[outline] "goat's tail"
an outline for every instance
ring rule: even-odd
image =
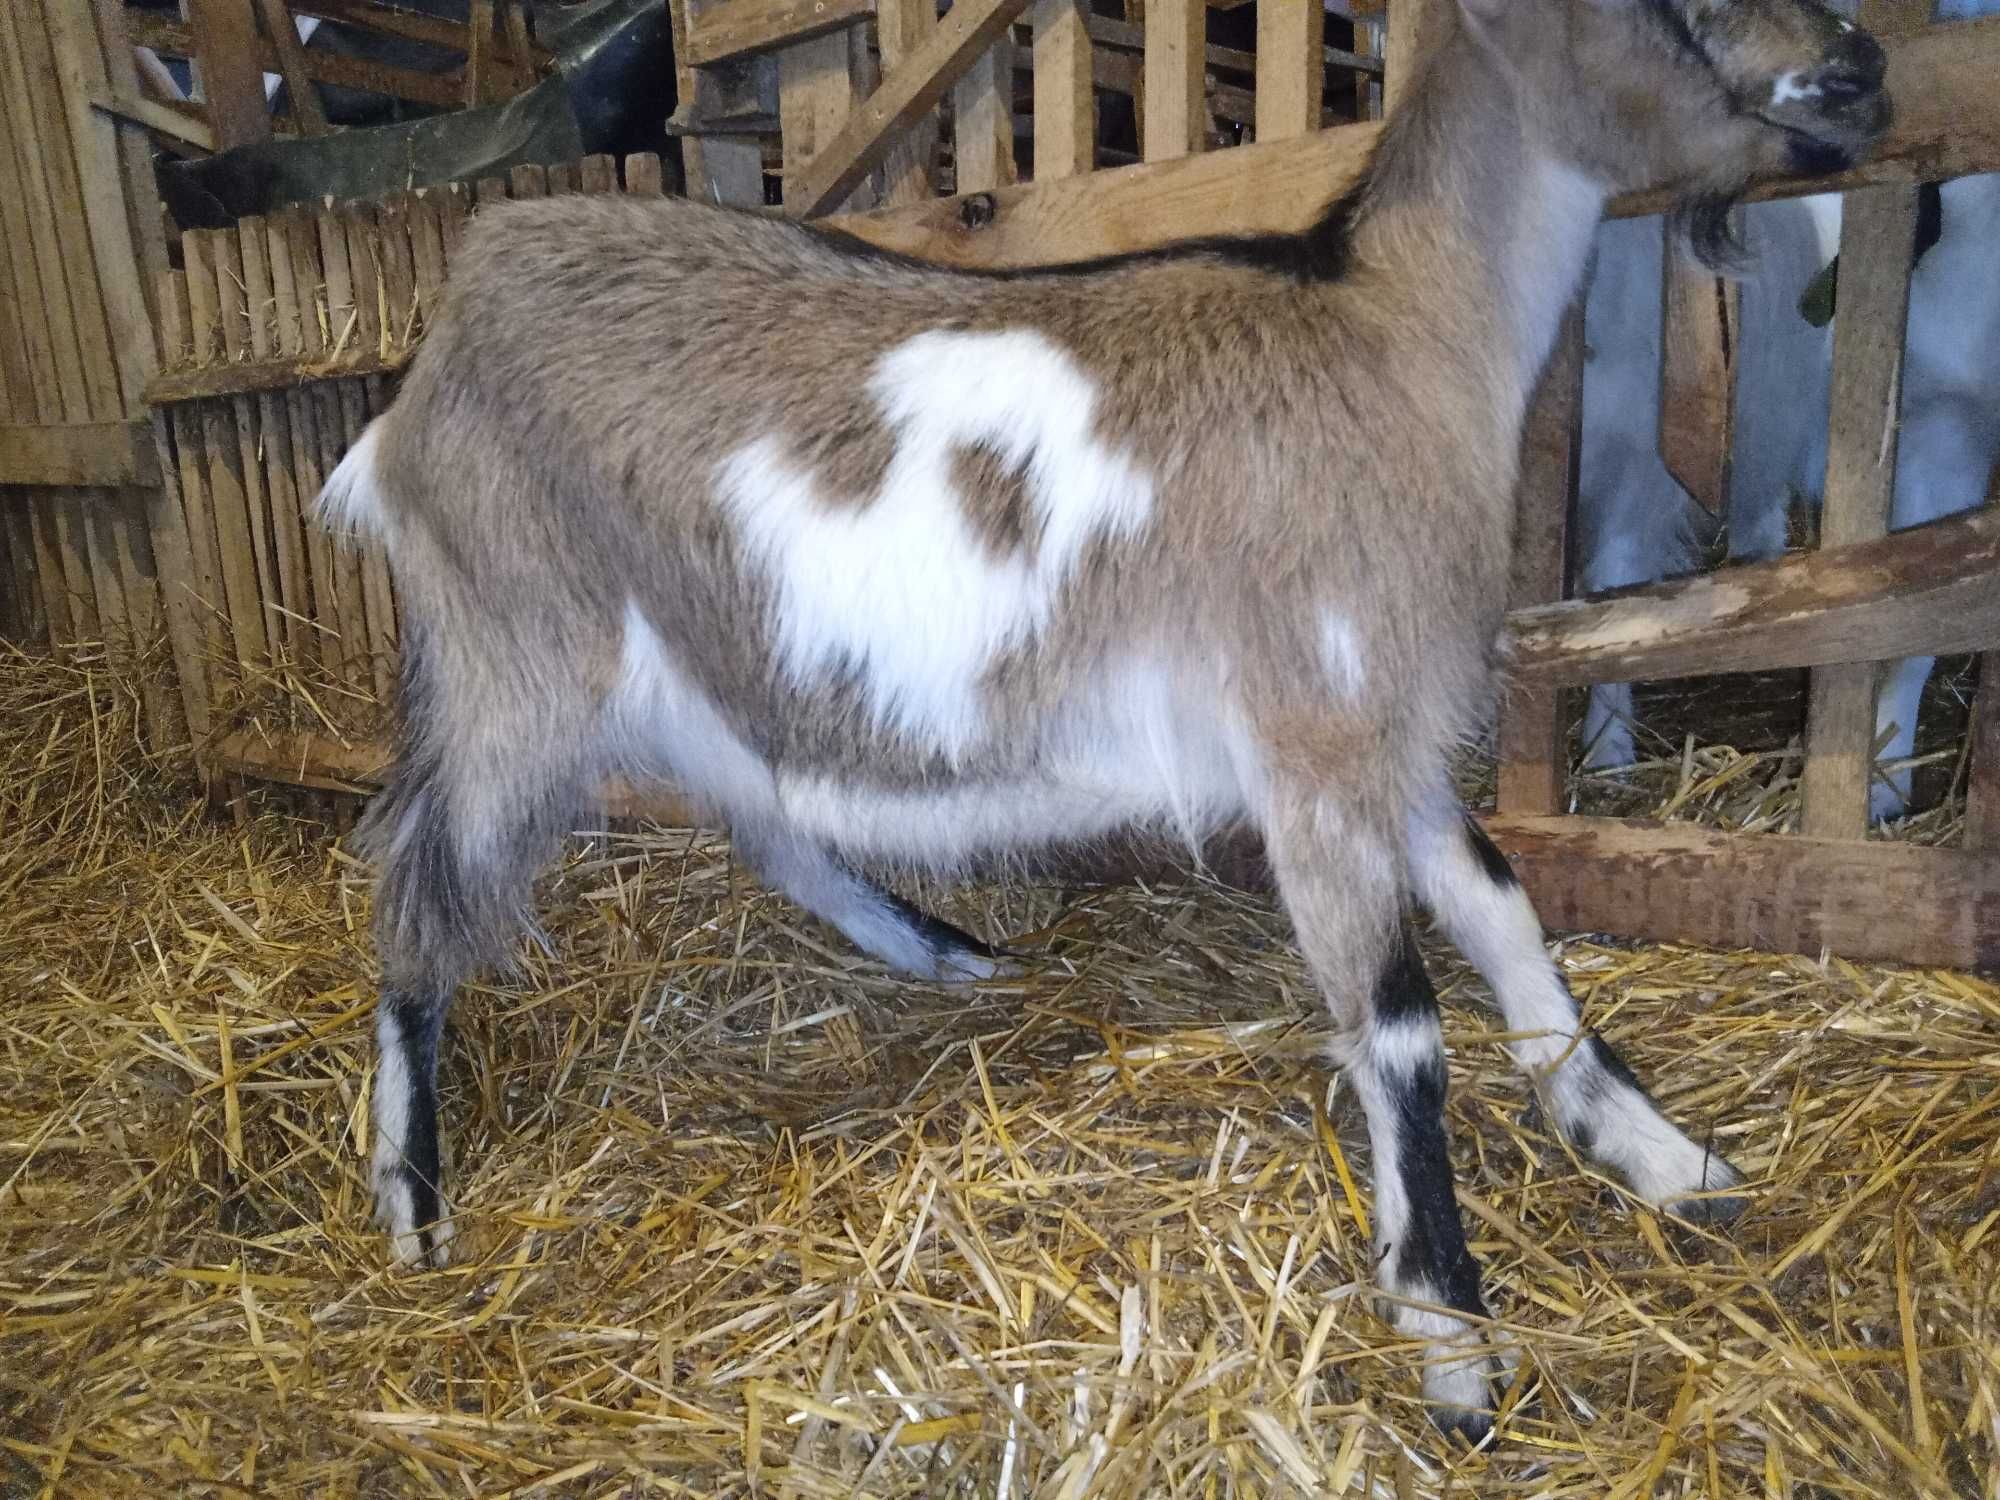
[[[518,689],[439,670],[437,646],[420,624],[406,621],[403,648],[402,728],[399,756],[384,791],[371,803],[356,840],[378,868],[374,929],[386,987],[444,993],[473,970],[507,964],[518,936],[534,930],[532,884],[585,803],[587,780],[577,746],[586,736],[562,733],[561,717],[531,703]]]

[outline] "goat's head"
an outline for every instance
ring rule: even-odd
[[[1699,247],[1703,205],[1724,205],[1759,174],[1839,171],[1879,141],[1891,118],[1884,55],[1875,39],[1817,0],[1459,0],[1470,31],[1519,81],[1530,130],[1546,149],[1619,191],[1669,189],[1693,212]],[[1716,211],[1710,231],[1719,237],[1723,225]]]

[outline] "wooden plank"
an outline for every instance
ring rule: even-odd
[[[1096,117],[1092,78],[1092,45],[1087,26],[1088,12],[1084,0],[1033,0],[1033,82],[1034,178],[1041,183],[1089,172],[1095,165]]]
[[[218,142],[213,127],[204,119],[186,114],[182,107],[170,106],[143,96],[119,90],[92,95],[90,102],[93,110],[113,120],[128,122],[206,152],[218,150]]]
[[[957,198],[838,219],[837,227],[886,248],[966,266],[1051,264],[1155,246],[1198,235],[1291,232],[1302,229],[1363,173],[1383,125],[1368,122],[1330,128],[1293,141],[1240,147],[1229,152],[1102,171],[1039,189],[1001,189],[987,196],[972,216]],[[1773,178],[1752,189],[1751,197],[1795,196],[1880,182],[2000,170],[2000,94],[1990,83],[2000,72],[2000,18],[1959,23],[1885,43],[1892,75],[1904,77],[1897,117],[1883,146],[1856,169],[1830,178]],[[1633,194],[1614,201],[1613,216],[1658,212],[1665,205],[1659,196]]]
[[[761,143],[754,137],[693,134],[680,139],[686,194],[695,200],[742,207],[762,207],[764,200]],[[725,93],[723,72],[695,68],[688,60],[690,31],[717,0],[669,0],[668,7],[680,105],[676,117],[701,120],[713,117]]]
[[[884,202],[903,206],[922,202],[933,196],[938,124],[935,113],[926,113],[911,123],[894,144],[884,160]],[[877,32],[883,74],[888,75],[900,70],[934,32],[937,24],[937,0],[877,0]]]
[[[2000,852],[2000,651],[1989,651],[1980,656],[1977,686],[1970,709],[1968,729],[1969,768],[1963,842],[1967,849]]]
[[[1673,232],[1662,222],[1661,232],[1668,241],[1663,259],[1661,456],[1670,472],[1706,510],[1720,518],[1725,505],[1734,405],[1734,366],[1731,356],[1736,328],[1737,284],[1697,264],[1674,244]]]
[[[153,482],[158,477],[152,462],[150,425],[118,421],[59,425],[0,425],[0,484],[81,487],[111,486]]]
[[[467,108],[475,108],[489,101],[492,96],[493,45],[495,38],[494,0],[469,0],[463,104]]]
[[[58,0],[45,7],[62,90],[111,354],[115,361],[123,400],[122,415],[135,421],[145,418],[142,390],[157,364],[152,315],[146,300],[145,276],[139,261],[136,212],[152,208],[150,175],[146,184],[149,196],[140,206],[127,205],[124,159],[117,125],[90,106],[92,96],[110,89],[110,76],[90,11]],[[140,448],[151,451],[150,426]]]
[[[0,96],[0,192],[0,250],[8,295],[0,297],[6,309],[6,327],[11,336],[8,366],[14,417],[22,421],[56,422],[63,419],[53,342],[42,289],[40,264],[34,252],[29,217],[28,192],[23,179],[11,119],[15,103]]]
[[[1143,128],[1144,155],[1147,162],[1167,161],[1203,152],[1208,129],[1204,95],[1205,74],[1206,8],[1202,0],[1148,0],[1144,23]]]
[[[1005,31],[987,51],[975,57],[952,85],[954,128],[954,159],[957,189],[961,192],[983,192],[1018,180],[1014,149],[1013,76],[1014,45]]]
[[[199,95],[204,102],[220,148],[224,149],[270,139],[272,129],[263,83],[262,55],[265,49],[258,36],[249,0],[184,0],[190,20]]]
[[[269,226],[278,353],[303,358],[321,348],[319,296],[324,285],[317,258],[317,230],[313,219],[295,207],[273,216]],[[302,529],[311,593],[312,646],[306,651],[308,658],[336,664],[344,637],[333,541],[322,528],[309,522]],[[319,391],[293,387],[284,393],[291,441],[290,458],[296,491],[303,509],[312,505],[324,481],[319,430],[322,409],[338,405]],[[357,636],[366,627],[357,621]]]
[[[792,183],[804,174],[820,150],[835,139],[853,112],[859,96],[851,32],[843,30],[790,46],[778,54],[780,101],[779,109],[783,179],[788,197]],[[864,184],[858,186],[853,201],[857,208],[871,204]]]
[[[1564,931],[1591,931],[1653,941],[1695,941],[1711,946],[1818,954],[1830,950],[1851,958],[1988,970],[2000,965],[2000,854],[1917,846],[1902,842],[1729,833],[1688,825],[1602,818],[1496,818],[1486,820],[1487,830],[1508,856],[1548,928]]]
[[[82,267],[72,265],[62,242],[55,173],[69,161],[66,142],[56,150],[47,137],[46,121],[28,77],[27,50],[19,33],[32,30],[11,4],[0,5],[0,58],[4,58],[6,130],[16,161],[16,190],[22,194],[27,233],[25,241],[33,256],[55,377],[47,393],[56,403],[53,411],[44,406],[44,416],[77,423],[97,416],[83,366],[81,337],[87,326],[72,295],[71,280]],[[32,320],[36,309],[32,303],[23,309],[23,316]]]
[[[1510,600],[1515,609],[1562,599],[1567,591],[1569,572],[1568,534],[1576,490],[1580,444],[1583,365],[1583,319],[1580,299],[1565,317],[1527,415],[1516,498],[1517,522]],[[1497,807],[1504,813],[1551,815],[1564,809],[1568,764],[1565,692],[1558,686],[1528,687],[1517,683],[1503,700],[1497,726]]]
[[[247,360],[239,364],[219,363],[200,368],[161,371],[148,383],[144,395],[150,404],[165,405],[272,389],[279,390],[306,384],[349,377],[395,373],[406,366],[414,351],[411,347],[394,347],[386,357],[375,347],[361,347],[356,341],[356,326],[345,325],[346,342],[336,354],[320,349],[298,356],[275,356],[268,360]]]
[[[170,414],[156,410],[152,422],[163,483],[138,492],[147,508],[148,531],[159,581],[159,603],[174,664],[186,727],[198,745],[207,737],[211,726],[209,681],[203,645],[205,611],[195,589],[196,566],[180,484],[181,469],[175,457]]]
[[[657,153],[633,153],[626,157],[624,167],[624,186],[627,193],[656,196],[664,192],[662,164]]]
[[[1325,74],[1323,57],[1325,9],[1322,0],[1257,0],[1257,28],[1255,112],[1256,140],[1263,141],[1290,139],[1321,128]]]
[[[45,490],[38,492],[52,531],[68,593],[71,621],[77,642],[103,643],[104,637],[102,618],[97,604],[96,583],[91,560],[86,509],[74,490]]]
[[[15,604],[15,639],[22,644],[45,641],[48,635],[47,611],[43,600],[41,580],[37,576],[34,543],[28,510],[25,506],[0,504],[0,532],[5,532],[11,564],[11,580],[8,584]]]
[[[79,638],[78,624],[72,613],[68,580],[57,548],[53,519],[48,509],[46,491],[35,491],[28,495],[23,506],[27,515],[30,544],[41,591],[51,646],[60,649],[72,644]]]
[[[306,74],[315,82],[381,94],[389,97],[454,109],[463,105],[464,78],[449,73],[439,74],[389,65],[314,49],[306,52]],[[191,28],[134,13],[128,24],[133,43],[148,46],[167,56],[194,57],[199,47]],[[268,41],[258,38],[255,60],[260,71],[278,72],[280,64],[275,50]],[[138,94],[127,94],[126,99],[139,98]]]
[[[579,163],[581,190],[586,193],[610,193],[618,191],[617,161],[614,157],[604,152],[587,156]]]
[[[359,205],[347,216],[350,262],[358,303],[374,305],[373,321],[384,340],[414,295],[406,237],[398,249],[396,216],[385,207],[380,213]],[[378,703],[393,703],[397,671],[396,613],[385,550],[379,538],[370,537],[358,540],[367,628],[370,675]],[[348,447],[359,441],[370,420],[387,405],[378,379],[342,381],[342,408]]]
[[[292,115],[302,135],[315,136],[327,134],[330,128],[317,88],[310,81],[305,50],[285,0],[257,0],[265,31],[274,48],[290,102]]]
[[[1507,672],[1516,684],[1536,686],[1666,678],[1984,650],[2000,646],[2000,510],[1988,507],[1866,542],[1624,590],[1602,597],[1515,611],[1508,618],[1513,645]]]
[[[462,53],[468,49],[466,23],[444,16],[434,16],[401,6],[375,3],[371,0],[292,0],[292,9],[297,15],[318,17]],[[552,55],[545,47],[533,46],[532,59],[538,68],[552,61]]]
[[[229,402],[214,399],[199,404],[200,434],[199,450],[206,465],[206,492],[235,659],[246,676],[263,668],[269,657],[250,499],[245,490],[244,450]],[[224,352],[216,250],[217,231],[196,230],[182,236],[193,344],[196,360],[217,360]]]
[[[849,28],[876,12],[876,0],[724,0],[703,10],[690,22],[687,46],[689,64],[700,69],[763,52],[773,51]]]
[[[878,245],[949,264],[981,267],[1051,264],[1140,249],[1202,234],[1303,230],[1325,208],[1329,187],[1352,183],[1365,166],[1382,127],[1366,125],[1327,129],[1295,141],[1253,145],[1175,160],[1100,171],[1050,184],[1000,188],[982,198],[978,214],[969,214],[962,198],[935,199],[914,208],[840,217],[829,224]]]
[[[338,676],[356,692],[372,692],[371,642],[360,551],[352,537],[337,538],[331,548],[341,628]],[[330,326],[360,344],[360,313],[350,258],[351,243],[343,215],[329,211],[315,217]],[[311,388],[317,404],[316,421],[320,473],[330,475],[343,453],[360,433],[362,402],[353,380],[317,383]]]
[[[919,50],[858,108],[846,127],[818,153],[816,160],[788,195],[787,212],[799,216],[814,216],[830,211],[880,163],[896,135],[937,104],[958,76],[1005,34],[1007,26],[1026,8],[1027,0],[960,0]]]
[[[257,405],[249,395],[230,397],[231,426],[236,444],[236,463],[232,473],[240,487],[249,550],[254,561],[257,593],[255,607],[267,654],[275,663],[283,636],[283,616],[275,611],[284,594],[274,540],[269,489],[261,456],[270,441],[259,425]],[[207,241],[215,262],[218,325],[225,358],[233,362],[250,354],[251,344],[241,237],[233,230],[217,230]],[[226,552],[231,539],[218,533]]]
[[[1827,470],[1822,509],[1821,548],[1837,548],[1881,536],[1886,531],[1893,489],[1901,366],[1917,215],[1917,192],[1912,188],[1888,185],[1849,195],[1842,208],[1840,317],[1836,318]],[[1817,837],[1864,837],[1874,763],[1876,670],[1865,662],[1831,666],[1813,674],[1809,692],[1805,764],[1801,784],[1801,831]]]
[[[311,605],[300,497],[296,486],[288,408],[282,393],[264,390],[255,397],[258,449],[255,457],[262,467],[276,575],[276,591],[266,595],[266,607],[276,607],[269,624],[274,640],[281,642],[290,661],[316,660],[314,638],[309,626]],[[245,322],[251,355],[268,360],[277,350],[277,316],[269,224],[262,216],[247,216],[236,224],[244,282]]]
[[[413,315],[418,328],[426,327],[439,316],[446,276],[443,206],[438,195],[432,192],[413,196],[408,207],[408,222],[413,261]]]
[[[539,198],[547,195],[547,169],[539,164],[528,163],[516,165],[507,174],[508,193],[511,197],[516,199]]]
[[[182,511],[181,532],[185,536],[188,567],[184,599],[169,593],[168,606],[170,622],[177,608],[187,609],[199,630],[200,645],[195,658],[204,664],[203,685],[213,681],[208,666],[223,660],[227,650],[227,619],[219,550],[208,495],[200,407],[191,403],[164,409],[165,427],[156,413],[156,444],[162,455],[162,478],[178,479],[173,489]],[[170,367],[193,358],[191,299],[187,277],[182,271],[163,274],[158,302],[162,315],[160,338],[163,364]],[[216,696],[217,688],[210,685],[201,706],[184,694],[191,726]],[[162,516],[155,512],[155,536],[162,536]]]
[[[116,544],[113,536],[115,517],[108,509],[112,495],[99,488],[67,491],[62,502],[71,509],[82,537],[88,562],[92,596],[98,612],[100,637],[109,656],[130,660],[135,647],[124,582],[118,571]]]

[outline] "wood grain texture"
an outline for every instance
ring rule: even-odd
[[[1565,316],[1528,413],[1517,493],[1516,539],[1510,602],[1516,610],[1564,598],[1568,586],[1570,518],[1573,510],[1580,443],[1583,364],[1583,317],[1580,303]],[[1502,812],[1535,815],[1555,814],[1563,809],[1567,767],[1567,719],[1561,685],[1514,682],[1502,701],[1496,730],[1497,803]]]
[[[1887,528],[1893,489],[1902,359],[1917,216],[1917,192],[1912,188],[1885,185],[1850,194],[1842,207],[1840,314],[1835,321],[1828,455],[1821,524],[1821,548],[1839,548],[1882,536]],[[1819,837],[1859,838],[1865,835],[1875,755],[1876,671],[1871,665],[1842,663],[1814,672],[1809,690],[1801,818],[1802,831]]]
[[[935,111],[918,116],[901,134],[883,160],[884,202],[891,205],[914,205],[932,198],[938,138],[938,123]],[[937,0],[877,0],[877,32],[883,76],[894,75],[919,51],[937,27]]]
[[[1322,0],[1258,0],[1255,75],[1255,128],[1257,141],[1290,139],[1320,128],[1325,76],[1323,49],[1325,11]]]
[[[1033,0],[1033,86],[1034,180],[1045,182],[1090,172],[1095,164],[1096,116],[1092,77],[1092,48],[1084,0]]]
[[[952,85],[954,129],[953,150],[957,187],[960,192],[985,192],[1017,181],[1014,147],[1013,95],[1015,47],[1005,30],[989,48],[972,59]]]
[[[1800,554],[1577,601],[1515,611],[1508,619],[1515,646],[1507,671],[1515,683],[1533,686],[1663,678],[1984,650],[2000,644],[2000,510],[1986,508],[1848,547]]]
[[[1660,452],[1669,471],[1707,511],[1720,518],[1724,511],[1734,407],[1734,334],[1739,296],[1736,284],[1701,266],[1672,244],[1672,234],[1663,221],[1660,233],[1670,241],[1663,259],[1662,318],[1662,380]]]
[[[1007,27],[1026,8],[1027,0],[960,0],[927,40],[855,112],[846,127],[820,151],[812,165],[795,184],[788,184],[786,211],[798,217],[828,213],[882,161],[895,136],[936,105],[973,62],[1004,38]]]
[[[708,67],[845,30],[876,12],[876,0],[724,0],[701,11],[688,25],[687,60],[693,67]]]
[[[262,80],[265,45],[259,38],[250,0],[186,0],[191,29],[199,92],[221,150],[270,139],[271,123]],[[274,49],[272,63],[280,61]]]
[[[1205,101],[1206,7],[1202,0],[1148,0],[1144,23],[1145,47],[1143,62],[1143,151],[1147,163],[1169,161],[1203,153],[1208,129]]]

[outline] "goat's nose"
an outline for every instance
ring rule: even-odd
[[[1844,31],[1832,46],[1813,80],[1826,95],[1835,99],[1853,98],[1880,89],[1886,72],[1886,57],[1882,48],[1872,35],[1858,28]]]

